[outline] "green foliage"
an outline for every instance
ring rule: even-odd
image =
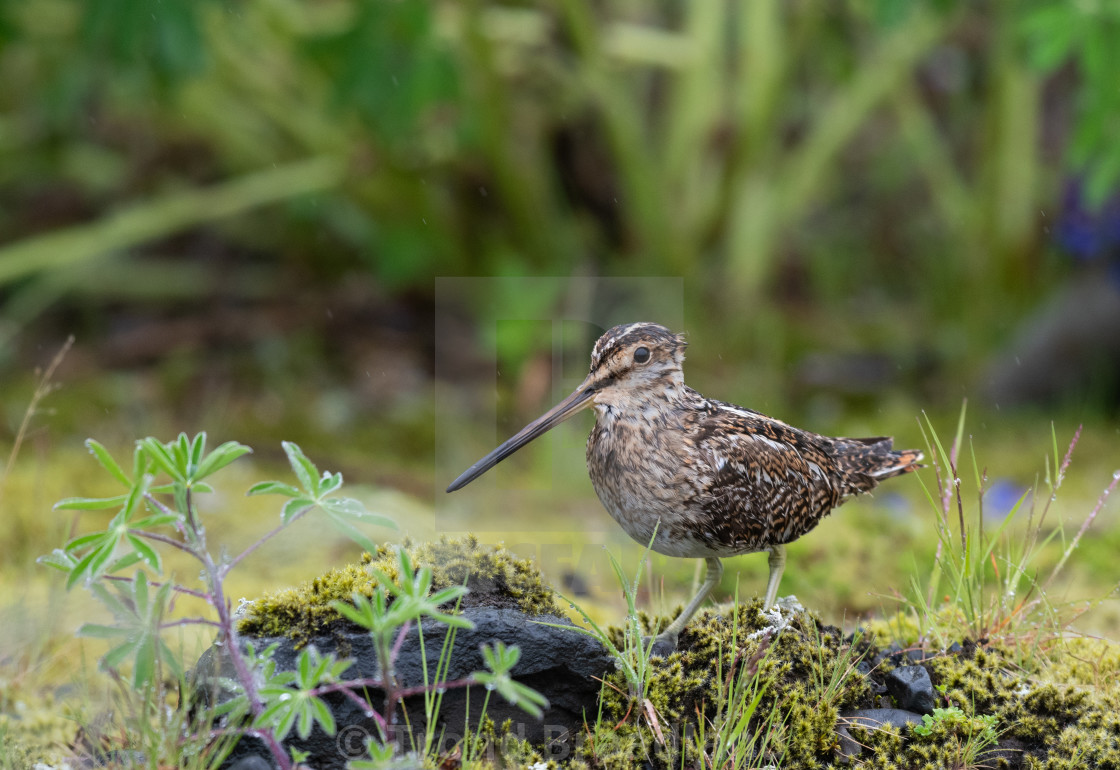
[[[160,635],[164,614],[170,602],[172,583],[163,583],[151,596],[145,572],[139,571],[131,584],[116,583],[112,592],[103,583],[91,583],[89,588],[99,600],[109,608],[117,621],[116,625],[85,624],[79,630],[79,635],[92,638],[113,639],[124,639],[101,658],[101,665],[110,670],[117,670],[127,661],[133,661],[133,686],[140,691],[156,677],[157,662],[167,667],[177,676],[183,674],[175,657]]]
[[[82,17],[80,27],[80,39],[90,56],[108,61],[119,71],[132,75],[148,70],[164,81],[171,79],[179,80],[200,73],[205,63],[206,51],[199,11],[200,3],[195,0],[163,0],[155,7],[147,0],[89,0],[81,3]]]
[[[0,75],[10,86],[0,98],[0,194],[23,203],[43,186],[71,189],[95,211],[66,218],[44,235],[18,205],[1,209],[0,284],[11,291],[2,309],[23,325],[68,296],[100,301],[136,284],[158,300],[201,285],[197,265],[158,265],[134,249],[175,232],[240,217],[224,234],[275,256],[278,275],[338,282],[357,260],[384,286],[430,292],[432,275],[569,274],[572,254],[590,255],[601,274],[630,274],[640,253],[645,274],[677,275],[704,267],[688,285],[692,297],[725,312],[749,297],[765,322],[781,311],[779,287],[835,310],[867,297],[908,308],[877,331],[886,345],[905,345],[908,331],[927,320],[987,321],[992,308],[1020,307],[1051,287],[1052,270],[1021,269],[1045,243],[1036,219],[1058,199],[1060,174],[1043,167],[1053,141],[1067,148],[1069,170],[1085,174],[1091,199],[1100,201],[1120,177],[1120,152],[1115,149],[1117,17],[1113,5],[1044,1],[980,6],[948,0],[805,5],[727,0],[639,10],[625,2],[457,3],[269,0],[236,6],[205,0],[45,0],[46,12],[30,13],[12,1],[0,5]],[[265,292],[249,269],[228,265],[229,291]],[[797,343],[790,335],[763,334],[766,353],[788,359]],[[187,163],[151,161],[185,144],[193,148]],[[1069,100],[1041,98],[1052,82],[1072,90]],[[810,318],[798,334],[830,333]],[[1041,130],[1070,120],[1069,136]],[[131,132],[151,138],[138,152]],[[247,213],[272,203],[267,218]],[[996,325],[973,323],[977,334]]]
[[[313,509],[321,509],[334,528],[369,551],[377,550],[373,542],[356,525],[396,526],[390,518],[369,512],[359,501],[349,498],[332,497],[342,484],[343,479],[340,473],[323,472],[321,478],[316,466],[304,456],[298,446],[291,442],[283,442],[283,448],[302,488],[273,481],[261,482],[250,487],[247,495],[276,494],[291,498],[283,507],[281,517],[285,526]]]
[[[495,691],[512,704],[518,705],[529,714],[539,719],[543,715],[542,708],[548,708],[548,701],[544,696],[525,685],[512,679],[509,673],[520,658],[520,649],[516,646],[508,647],[498,639],[493,646],[487,645],[482,646],[482,653],[490,673],[478,672],[473,675],[475,681],[485,686],[488,691]]]
[[[953,730],[958,729],[964,730],[969,737],[975,736],[982,745],[988,745],[996,742],[998,737],[996,730],[997,722],[995,716],[989,715],[971,717],[966,715],[958,707],[952,706],[947,708],[934,708],[933,713],[922,715],[922,724],[912,727],[915,733],[924,737],[929,737],[940,731],[947,729]]]
[[[311,36],[304,45],[310,59],[320,65],[333,84],[332,105],[336,111],[354,110],[372,126],[381,140],[405,150],[417,136],[415,128],[437,104],[452,101],[457,95],[456,71],[452,59],[434,30],[435,6],[422,0],[404,0],[391,3],[359,3],[345,29],[328,34]]]
[[[263,668],[264,681],[257,693],[268,705],[255,718],[254,727],[270,730],[282,741],[295,726],[301,739],[307,739],[314,724],[318,723],[328,735],[333,735],[337,726],[327,704],[320,698],[320,687],[338,682],[342,674],[351,664],[349,660],[339,661],[331,655],[322,656],[313,648],[301,650],[295,670],[277,672],[271,660]]]
[[[1030,63],[1040,71],[1050,74],[1070,64],[1074,64],[1082,84],[1078,90],[1077,113],[1069,147],[1070,162],[1085,177],[1087,197],[1094,206],[1103,203],[1120,182],[1120,149],[1114,139],[1120,129],[1120,94],[1114,86],[1120,79],[1120,6],[1111,2],[1087,4],[1062,2],[1058,0],[1035,0],[1020,18],[1020,28],[1026,41]]]
[[[972,450],[972,479],[977,499],[967,502],[959,463],[964,444],[965,410],[962,406],[954,439],[948,450],[927,417],[925,427],[929,461],[935,474],[935,487],[922,486],[937,516],[938,538],[937,558],[926,582],[914,578],[906,600],[924,638],[931,638],[942,648],[963,634],[979,640],[998,636],[1036,647],[1042,635],[1056,634],[1071,621],[1071,603],[1063,606],[1051,601],[1047,593],[1120,479],[1114,477],[1069,542],[1060,521],[1052,528],[1047,520],[1071,461],[1082,431],[1078,428],[1063,457],[1059,452],[1056,432],[1052,429],[1052,454],[1046,458],[1044,482],[1026,490],[994,529],[984,527],[984,497],[990,478]],[[1059,559],[1044,579],[1037,577],[1039,556],[1052,540],[1066,542]],[[1012,523],[1026,515],[1026,527],[1012,527]],[[945,594],[944,606],[937,600]]]
[[[142,698],[141,714],[151,714],[152,693],[162,692],[164,671],[182,681],[184,667],[162,637],[167,630],[187,622],[213,626],[236,671],[237,696],[220,709],[224,714],[252,715],[253,733],[265,739],[281,768],[291,767],[292,758],[279,743],[293,727],[305,738],[314,723],[333,734],[334,722],[319,694],[334,683],[350,664],[304,650],[295,672],[276,672],[269,656],[246,655],[238,645],[228,643],[235,638],[224,582],[229,570],[280,529],[273,530],[232,560],[217,562],[211,554],[193,496],[213,490],[205,480],[251,450],[236,442],[227,442],[208,452],[205,432],[191,439],[184,434],[166,444],[150,437],[136,442],[131,471],[127,473],[102,445],[92,439],[86,443],[95,459],[113,479],[127,488],[123,494],[107,498],[67,498],[57,506],[86,512],[118,509],[106,529],[80,536],[41,560],[46,564],[67,573],[67,587],[82,582],[115,615],[115,625],[86,624],[79,633],[116,642],[101,658],[101,667],[115,677],[129,663],[133,669],[130,694]],[[291,491],[301,505],[284,513],[281,528],[315,508],[337,515],[330,507],[338,501],[330,496],[341,486],[341,475],[319,472],[294,443],[283,445],[303,490],[270,481],[249,491]],[[142,565],[157,575],[162,574],[162,561],[153,545],[177,548],[201,564],[201,591],[167,580],[152,585]],[[167,614],[175,594],[191,595],[208,601],[218,620],[203,617],[169,620]],[[386,518],[369,513],[356,501],[346,500],[345,515],[362,523],[387,523]],[[170,483],[155,483],[160,474],[170,478]],[[117,574],[132,567],[131,575]],[[192,731],[185,740],[197,740]],[[428,587],[417,582],[417,591]]]

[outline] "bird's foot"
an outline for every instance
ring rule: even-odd
[[[678,635],[664,632],[654,637],[647,637],[643,639],[643,643],[647,648],[651,657],[660,657],[665,658],[675,652],[678,644]]]

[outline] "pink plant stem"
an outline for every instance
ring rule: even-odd
[[[1113,480],[1103,491],[1096,504],[1063,554],[1047,581],[1047,586],[1064,566],[1069,557],[1076,548],[1080,540],[1104,505],[1107,499],[1120,482],[1120,469],[1113,473]]]
[[[178,593],[195,597],[204,600],[209,600],[209,595],[204,592],[194,590],[173,583],[172,590]],[[129,583],[133,583],[136,578],[123,576],[109,575],[103,575],[102,579],[113,581]],[[158,588],[166,584],[162,581],[154,581],[149,581],[149,585]]]
[[[195,550],[189,545],[162,534],[156,533],[141,529],[135,529],[131,528],[127,531],[131,534],[168,545],[191,555],[197,556]]]
[[[245,549],[230,561],[224,565],[223,570],[227,573],[245,558],[292,523],[312,509],[310,506],[294,515],[289,521],[282,523],[266,533],[260,538]]]
[[[366,700],[362,698],[354,691],[359,688],[368,687],[384,688],[384,684],[380,679],[366,678],[367,679],[349,680],[330,685],[317,686],[312,692],[316,696],[332,692],[340,692],[346,697],[362,709],[364,713],[368,715],[376,721],[383,736],[387,736],[389,727],[384,717],[376,712]]]
[[[1079,440],[1084,424],[1080,424],[1075,432],[1059,470],[1055,486],[1055,490],[1060,485],[1071,461],[1073,452]]]
[[[407,688],[403,688],[397,691],[398,698],[405,698],[426,693],[432,690],[431,685],[419,685]],[[440,684],[438,688],[445,689],[452,689],[470,686],[477,683],[473,677],[466,677],[461,679],[448,681]]]
[[[185,497],[186,519],[195,543],[188,546],[161,535],[139,531],[137,533],[168,543],[188,552],[203,564],[210,593],[210,603],[218,613],[218,641],[224,644],[238,681],[245,693],[253,718],[259,717],[264,708],[256,687],[256,683],[238,643],[229,603],[224,592],[224,573],[214,561],[205,545],[205,532],[201,527],[194,512],[191,491],[188,486]],[[254,730],[245,733],[255,735],[265,741],[281,770],[292,770],[291,758],[270,730]],[[167,509],[150,494],[146,493],[145,498],[156,506]]]

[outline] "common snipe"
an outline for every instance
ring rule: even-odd
[[[656,323],[637,323],[612,327],[594,345],[588,377],[568,397],[468,469],[446,489],[455,492],[540,435],[582,409],[593,406],[597,418],[587,443],[586,459],[591,481],[604,507],[633,539],[669,556],[706,559],[707,576],[699,591],[657,640],[661,649],[675,647],[677,636],[722,576],[721,557],[769,550],[769,575],[764,606],[774,605],[785,561],[785,545],[814,528],[825,515],[852,495],[873,490],[883,479],[915,470],[923,455],[918,450],[893,451],[891,438],[830,438],[799,429],[750,409],[707,398],[684,384],[682,369],[686,340]]]

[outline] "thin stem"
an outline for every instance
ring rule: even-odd
[[[1113,474],[1113,480],[1103,491],[1094,507],[1063,554],[1058,563],[1047,580],[1047,587],[1064,566],[1069,557],[1076,548],[1080,540],[1104,505],[1107,499],[1120,482],[1120,469]]]
[[[194,625],[205,625],[220,628],[219,622],[209,620],[202,618],[185,618],[160,624],[160,629],[166,629],[179,626]]]
[[[397,697],[401,699],[423,694],[431,690],[431,685],[418,685],[397,690]],[[473,677],[465,677],[463,678],[439,683],[440,688],[452,689],[456,688],[467,687],[477,683]]]
[[[175,527],[177,531],[185,537],[187,536],[187,531],[183,524],[182,519],[177,512],[173,510],[155,497],[149,492],[145,492],[144,497],[147,502],[163,514],[175,517]]]
[[[39,402],[53,390],[50,384],[50,380],[75,341],[75,337],[70,335],[41,376],[37,383],[14,440],[7,461],[0,476],[0,489],[2,489],[9,472],[18,454],[29,429],[32,417],[36,414]]]
[[[259,539],[253,543],[231,560],[225,564],[223,570],[227,573],[234,567],[258,548],[277,534],[311,510],[313,507],[308,507],[299,512],[288,521],[280,524],[265,534]]]
[[[199,553],[189,545],[162,534],[156,533],[141,529],[130,528],[128,532],[137,536],[163,543],[196,557],[199,558]]]
[[[412,620],[410,619],[403,624],[398,631],[397,637],[390,653],[391,657],[391,662],[395,663],[395,661],[399,655],[404,640],[411,627]]]
[[[358,695],[356,691],[358,688],[373,687],[380,689],[384,686],[381,680],[374,678],[364,678],[362,679],[350,680],[329,685],[323,685],[315,688],[310,692],[316,696],[334,692],[339,692],[360,707],[363,713],[374,719],[377,723],[383,738],[388,735],[389,724],[382,715],[377,713],[368,701]]]
[[[191,589],[176,584],[172,584],[172,590],[178,593],[191,596],[209,602],[210,596],[204,592]],[[126,582],[131,584],[136,578],[112,575],[104,575],[101,579],[113,581]],[[150,586],[158,588],[165,584],[163,581],[149,581]]]
[[[224,592],[224,570],[216,564],[206,546],[205,533],[199,522],[189,486],[185,495],[186,520],[197,545],[197,550],[184,549],[192,553],[203,564],[206,584],[210,592],[210,603],[218,613],[218,639],[225,642],[225,648],[236,674],[237,681],[241,684],[254,719],[260,716],[264,706],[257,689],[257,685],[238,642],[231,611],[231,606]],[[247,731],[264,739],[281,770],[292,770],[291,758],[276,738],[273,732],[268,730]]]

